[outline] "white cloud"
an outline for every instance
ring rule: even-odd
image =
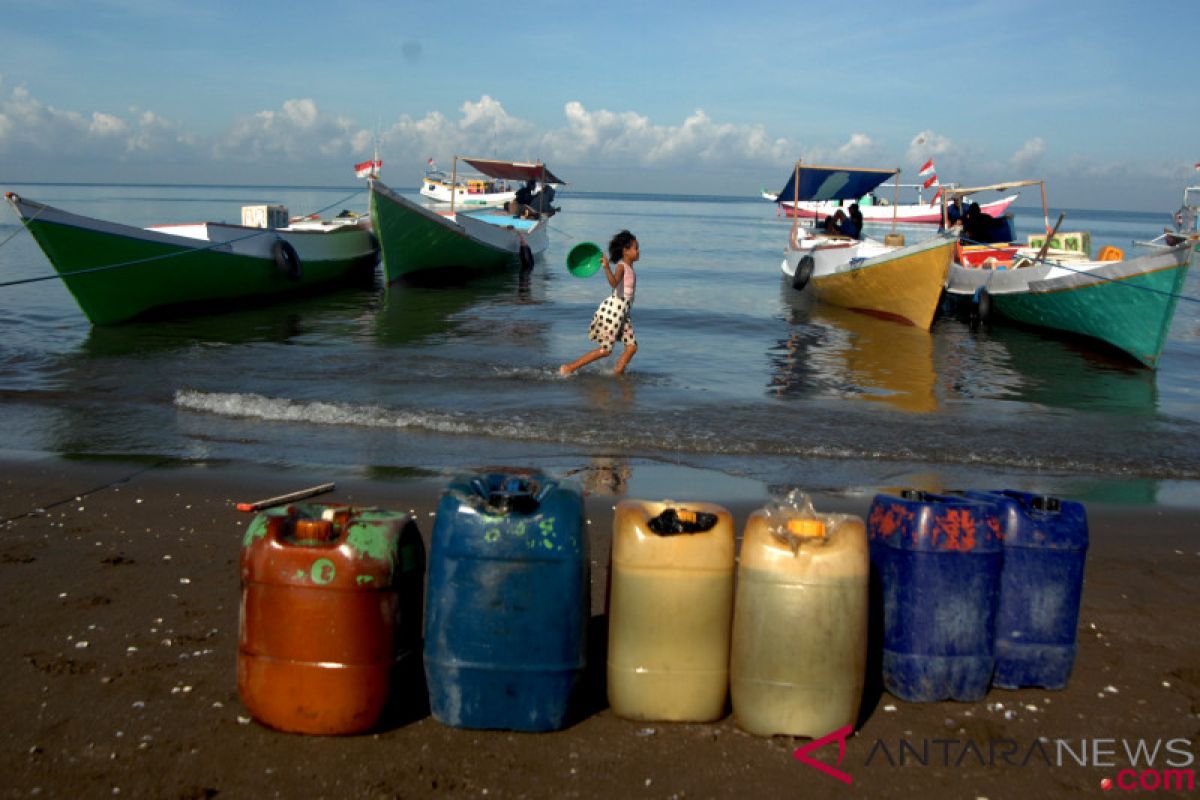
[[[795,146],[786,139],[771,139],[761,125],[752,125],[714,122],[703,109],[697,109],[678,126],[656,125],[647,117],[632,111],[616,112],[605,110],[589,111],[577,100],[564,105],[565,128],[549,132],[544,138],[549,157],[568,164],[590,161],[660,167],[699,163],[706,166],[728,166],[731,162],[755,165],[789,163],[795,156]]]
[[[1025,142],[1019,150],[1011,157],[1010,162],[1016,171],[1023,172],[1032,170],[1037,164],[1046,149],[1044,140],[1038,136]]]
[[[918,133],[910,140],[906,153],[906,157],[909,162],[916,165],[924,164],[927,160],[940,156],[956,156],[958,147],[947,137],[929,129]]]

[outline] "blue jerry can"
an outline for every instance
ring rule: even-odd
[[[1086,512],[1082,503],[1011,490],[992,492],[969,492],[966,496],[995,503],[998,508],[1004,555],[996,624],[994,685],[1003,688],[1037,687],[1059,690],[1066,687],[1075,660],[1077,630],[1088,536]]]
[[[539,474],[491,473],[458,478],[449,485],[440,502],[432,535],[425,626],[424,660],[432,715],[441,723],[455,727],[547,731],[563,727],[586,664],[586,632],[590,609],[590,565],[581,493],[575,488]]]
[[[872,578],[878,591],[877,605],[882,605],[882,667],[884,687],[905,701],[922,702],[952,699],[971,702],[985,697],[993,673],[995,620],[1003,554],[995,505],[962,497],[905,490],[898,496],[879,494],[871,504],[868,525]]]

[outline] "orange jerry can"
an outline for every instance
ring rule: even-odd
[[[240,561],[242,587],[237,675],[239,696],[254,719],[282,731],[313,734],[354,734],[375,728],[393,700],[408,690],[421,691],[418,683],[409,688],[393,684],[414,665],[418,676],[425,553],[418,529],[408,514],[377,509],[321,504],[298,504],[259,513],[245,532]]]

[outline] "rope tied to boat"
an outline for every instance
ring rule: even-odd
[[[225,247],[260,236],[274,233],[274,229],[263,228],[255,230],[247,235],[179,252],[170,253],[129,261],[75,270],[65,274],[55,273],[46,275],[0,282],[0,288],[79,276],[135,266],[156,261],[193,255],[211,250]],[[21,227],[0,243],[1,248],[24,230],[28,230],[28,225],[37,219],[40,214],[49,207],[44,206],[29,219],[21,218]],[[317,216],[363,193],[366,189],[360,189],[308,215]]]

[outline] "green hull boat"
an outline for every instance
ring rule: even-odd
[[[441,213],[401,196],[378,180],[370,180],[370,210],[373,228],[378,238],[384,270],[389,283],[420,273],[427,277],[431,273],[458,271],[499,271],[532,265],[532,259],[545,250],[548,242],[545,219],[520,219],[505,215],[499,211],[478,211],[454,213]],[[521,263],[523,258],[530,259],[528,264]]]
[[[353,224],[304,222],[288,227],[260,228],[209,222],[139,228],[78,215],[7,193],[6,199],[32,235],[89,320],[96,325],[116,324],[171,307],[200,305],[209,310],[223,310],[252,299],[255,303],[355,279],[369,279],[378,261],[378,249],[371,231],[360,222]]]
[[[1084,261],[1042,262],[1006,269],[952,265],[946,289],[949,295],[974,298],[981,316],[999,316],[1025,324],[1090,337],[1110,344],[1152,369],[1158,366],[1193,255],[1193,243],[1188,242],[1136,258],[1119,261]]]

